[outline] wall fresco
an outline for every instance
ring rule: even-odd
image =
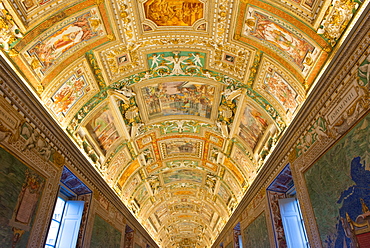
[[[26,247],[32,226],[35,214],[37,212],[38,204],[40,200],[45,183],[45,179],[26,166],[16,158],[0,147],[0,199],[2,199],[0,202],[0,238],[2,247],[13,247],[17,248]]]
[[[90,89],[86,80],[83,75],[77,76],[78,75],[73,75],[66,81],[61,85],[59,89],[55,92],[51,98],[52,102],[49,107],[56,116],[63,116],[65,117],[68,112],[78,100],[80,100],[84,95],[86,91],[87,93]]]
[[[268,235],[265,213],[264,212],[258,216],[249,226],[244,229],[244,233],[245,247],[248,248],[265,248],[270,247],[270,245]]]
[[[225,186],[221,184],[219,188],[218,194],[225,204],[227,204],[230,197],[230,195],[228,191],[225,187]]]
[[[113,115],[108,105],[99,110],[92,118],[88,123],[86,127],[91,136],[99,146],[105,153],[111,146],[120,136],[116,128]]]
[[[149,195],[147,189],[144,184],[143,184],[136,194],[135,198],[140,205],[144,199],[145,200],[148,195]]]
[[[78,16],[71,18],[67,21],[64,21],[55,26],[52,33],[46,33],[42,35],[40,39],[26,51],[31,59],[29,62],[36,72],[41,73],[40,76],[45,75],[49,70],[52,67],[61,61],[61,58],[69,55],[83,46],[85,46],[85,42],[103,35],[105,34],[104,28],[100,17],[96,8],[94,8]]]
[[[162,174],[164,183],[166,184],[178,181],[193,181],[199,183],[201,183],[203,178],[203,175],[196,171],[185,169],[181,169],[179,170],[178,170],[170,172],[165,172]]]
[[[133,248],[134,237],[135,235],[133,234],[135,234],[133,229],[132,229],[127,225],[126,224],[125,237],[124,248]]]
[[[197,0],[150,0],[144,3],[144,8],[146,17],[154,22],[159,26],[193,26],[194,22],[202,18],[203,14],[204,4]]]
[[[261,13],[251,8],[247,12],[248,14],[246,24],[243,31],[245,35],[251,36],[259,40],[266,45],[274,49],[278,49],[281,54],[294,63],[302,70],[304,69],[304,63],[312,64],[311,59],[307,59],[307,54],[314,52],[315,47],[299,34],[280,20],[266,14]]]
[[[310,198],[320,234],[321,241],[324,247],[356,247],[354,240],[346,237],[344,228],[346,225],[346,212],[352,220],[356,220],[357,216],[363,214],[363,207],[361,203],[361,198],[367,206],[370,206],[370,169],[369,150],[370,152],[369,128],[370,114],[360,122],[344,137],[329,150],[313,165],[304,173]]]
[[[269,73],[266,75],[263,88],[269,93],[284,107],[286,111],[294,112],[297,107],[298,107],[298,103],[296,99],[298,95],[282,76],[275,72],[273,73]]]
[[[212,110],[212,104],[214,100],[215,88],[214,86],[192,82],[185,81],[181,82],[169,82],[152,85],[144,87],[141,89],[148,112],[149,118],[172,115],[192,115],[210,118]]]
[[[247,104],[244,109],[241,119],[239,127],[240,127],[240,130],[238,134],[239,136],[252,150],[253,151],[256,145],[263,134],[268,125],[268,124],[267,120],[263,117],[261,113],[253,107],[251,105]]]
[[[122,236],[120,231],[119,231],[110,224],[103,219],[98,215],[95,215],[94,223],[92,232],[92,236],[91,240],[90,245],[91,248],[101,248],[105,247],[114,248],[119,248]]]
[[[118,188],[118,189],[122,190],[123,187],[127,180],[140,166],[140,165],[138,161],[139,160],[135,160],[127,167],[119,178],[116,185]]]
[[[200,156],[202,152],[202,142],[189,139],[172,139],[174,140],[169,140],[165,141],[162,143],[160,145],[161,152],[164,159],[172,157],[180,157],[184,155],[189,156],[196,157],[200,157]]]

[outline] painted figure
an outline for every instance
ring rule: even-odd
[[[169,65],[173,64],[173,68],[171,74],[169,75],[181,75],[185,74],[182,69],[181,66],[183,64],[189,64],[185,62],[183,62],[189,58],[188,56],[179,56],[178,53],[176,53],[174,52],[175,55],[172,57],[165,57],[164,59],[171,62],[169,62],[165,64]]]
[[[262,116],[262,114],[252,107],[248,105],[245,108],[244,113],[241,118],[239,135],[246,144],[253,150],[258,142],[265,129],[267,128],[268,124],[267,120],[265,120]]]
[[[104,152],[107,151],[114,142],[114,141],[120,137],[114,123],[114,118],[110,110],[106,107],[107,108],[103,108],[100,112],[96,114],[92,120],[90,121],[86,127],[91,135],[99,145],[100,147]]]
[[[90,39],[98,35],[97,33],[93,31],[88,19],[91,17],[91,13],[89,12],[77,18],[76,21],[62,28],[44,40],[40,42],[28,51],[28,52],[32,57],[33,53],[38,59],[43,67],[41,71],[44,73],[48,68],[52,66],[57,59],[65,52],[78,44],[82,42]]]
[[[198,0],[148,0],[144,5],[145,13],[146,17],[154,22],[159,26],[192,26],[195,22],[203,17],[203,11],[204,5]]]
[[[193,59],[193,63],[197,66],[203,67],[199,54],[197,52],[196,54],[192,53]]]
[[[189,82],[168,82],[155,85],[146,86],[141,89],[148,111],[149,117],[165,116],[170,115],[193,115],[210,118],[215,90],[215,86]]]
[[[158,54],[153,54],[153,56],[149,58],[152,59],[152,63],[150,68],[152,69],[157,67],[160,65],[158,64],[160,61],[161,56],[162,58],[162,54],[156,55]]]
[[[65,116],[66,114],[73,105],[76,102],[84,95],[84,91],[82,90],[88,85],[85,81],[84,77],[77,78],[77,79],[73,76],[59,88],[59,90],[53,95],[52,100],[53,102],[51,106],[52,111],[57,115],[62,114]]]
[[[272,73],[274,74],[268,74],[266,77],[264,86],[266,90],[276,98],[285,108],[290,110],[293,111],[297,108],[298,105],[296,100],[297,94],[290,86],[281,76],[276,73]]]
[[[255,16],[258,20],[254,31],[250,32],[251,35],[257,38],[268,42],[272,44],[279,49],[285,52],[290,56],[294,63],[295,63],[302,68],[303,62],[305,57],[309,51],[313,51],[314,47],[305,40],[298,37],[286,29],[276,23],[272,21],[266,16],[262,14],[255,12]]]

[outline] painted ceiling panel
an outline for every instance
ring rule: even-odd
[[[113,190],[161,247],[210,247],[245,194],[304,102],[320,72],[336,49],[340,38],[362,5],[361,1],[275,0],[271,1],[249,0],[152,0],[20,1],[4,0],[0,5],[1,32],[0,39],[5,56],[22,72],[22,76],[46,108]]]

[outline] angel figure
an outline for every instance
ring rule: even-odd
[[[162,54],[156,55],[158,54],[153,54],[153,56],[148,59],[152,59],[151,67],[150,68],[152,69],[158,67],[159,65],[160,59],[161,61]]]
[[[202,67],[203,66],[201,60],[200,56],[197,52],[196,54],[192,53],[193,58],[192,60],[195,66],[198,66]]]

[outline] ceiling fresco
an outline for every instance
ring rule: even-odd
[[[119,0],[112,1],[96,0],[63,1],[49,0],[33,0],[17,1],[5,0],[0,3],[0,41],[4,55],[8,58],[53,117],[119,197],[161,247],[210,247],[255,179],[267,159],[304,102],[322,70],[336,51],[340,39],[362,6],[362,1],[322,0],[263,1],[257,0]]]

